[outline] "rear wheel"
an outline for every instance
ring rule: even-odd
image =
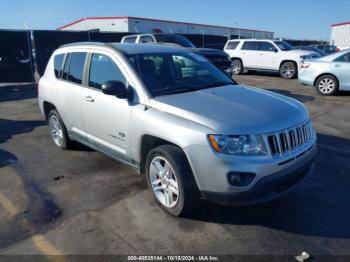
[[[316,83],[316,88],[317,90],[321,95],[328,96],[336,94],[339,88],[339,85],[337,79],[332,75],[324,75],[319,78]]]
[[[293,62],[285,62],[281,64],[280,69],[280,73],[281,77],[285,78],[286,79],[292,79],[296,77],[297,73],[297,67],[295,63]]]
[[[56,110],[51,110],[48,117],[48,123],[52,139],[56,146],[62,149],[67,149],[71,146],[71,142],[68,136],[65,126],[58,113]]]
[[[175,216],[180,216],[193,210],[198,206],[200,195],[190,167],[185,155],[178,147],[171,145],[162,145],[151,150],[147,157],[146,166],[146,176],[148,185],[154,196],[158,204],[167,212]]]
[[[232,62],[232,74],[237,75],[241,74],[243,71],[244,70],[242,61],[239,59],[233,59]]]

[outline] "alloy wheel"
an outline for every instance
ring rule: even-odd
[[[330,94],[334,89],[335,88],[335,84],[334,80],[333,80],[329,78],[325,78],[323,79],[319,82],[319,83],[318,87],[321,93],[326,94]]]
[[[157,156],[152,159],[150,166],[150,180],[153,191],[158,201],[167,208],[171,208],[175,207],[178,201],[179,197],[179,186],[177,178],[175,173],[173,169],[169,163],[166,159],[160,156]]]
[[[290,78],[294,76],[295,72],[295,70],[293,64],[289,63],[287,63],[282,66],[282,70],[281,70],[284,77],[286,78]]]
[[[51,135],[54,142],[58,147],[61,147],[63,143],[64,140],[62,127],[57,117],[53,115],[52,115],[49,120],[49,126]]]

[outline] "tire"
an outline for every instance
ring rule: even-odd
[[[156,201],[161,208],[172,215],[177,216],[181,216],[190,212],[197,208],[199,203],[200,195],[190,167],[186,157],[182,150],[175,146],[171,145],[161,145],[150,151],[147,157],[146,164],[146,177],[149,188],[151,190]]]
[[[338,92],[339,88],[339,84],[337,78],[332,75],[323,75],[316,81],[316,85],[315,86],[318,93],[324,96],[327,96],[334,95]]]
[[[295,63],[293,62],[283,62],[280,67],[280,71],[279,69],[280,75],[281,77],[287,79],[292,79],[296,77],[297,75],[297,67]]]
[[[235,75],[239,75],[239,74],[243,73],[244,69],[242,61],[239,59],[233,59],[232,62],[232,74]]]
[[[56,146],[62,149],[68,149],[70,148],[72,143],[68,136],[65,125],[64,124],[57,111],[52,109],[49,113],[48,119],[48,123],[52,140]]]

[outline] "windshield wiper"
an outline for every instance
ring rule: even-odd
[[[204,88],[208,88],[222,86],[228,85],[232,85],[236,84],[234,82],[226,81],[219,81],[217,82],[209,83],[205,85],[202,86],[201,89]]]

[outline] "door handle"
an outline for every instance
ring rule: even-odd
[[[341,65],[339,64],[335,64],[334,67],[341,67]]]
[[[84,96],[84,100],[85,100],[89,102],[94,102],[94,99],[90,96]]]

